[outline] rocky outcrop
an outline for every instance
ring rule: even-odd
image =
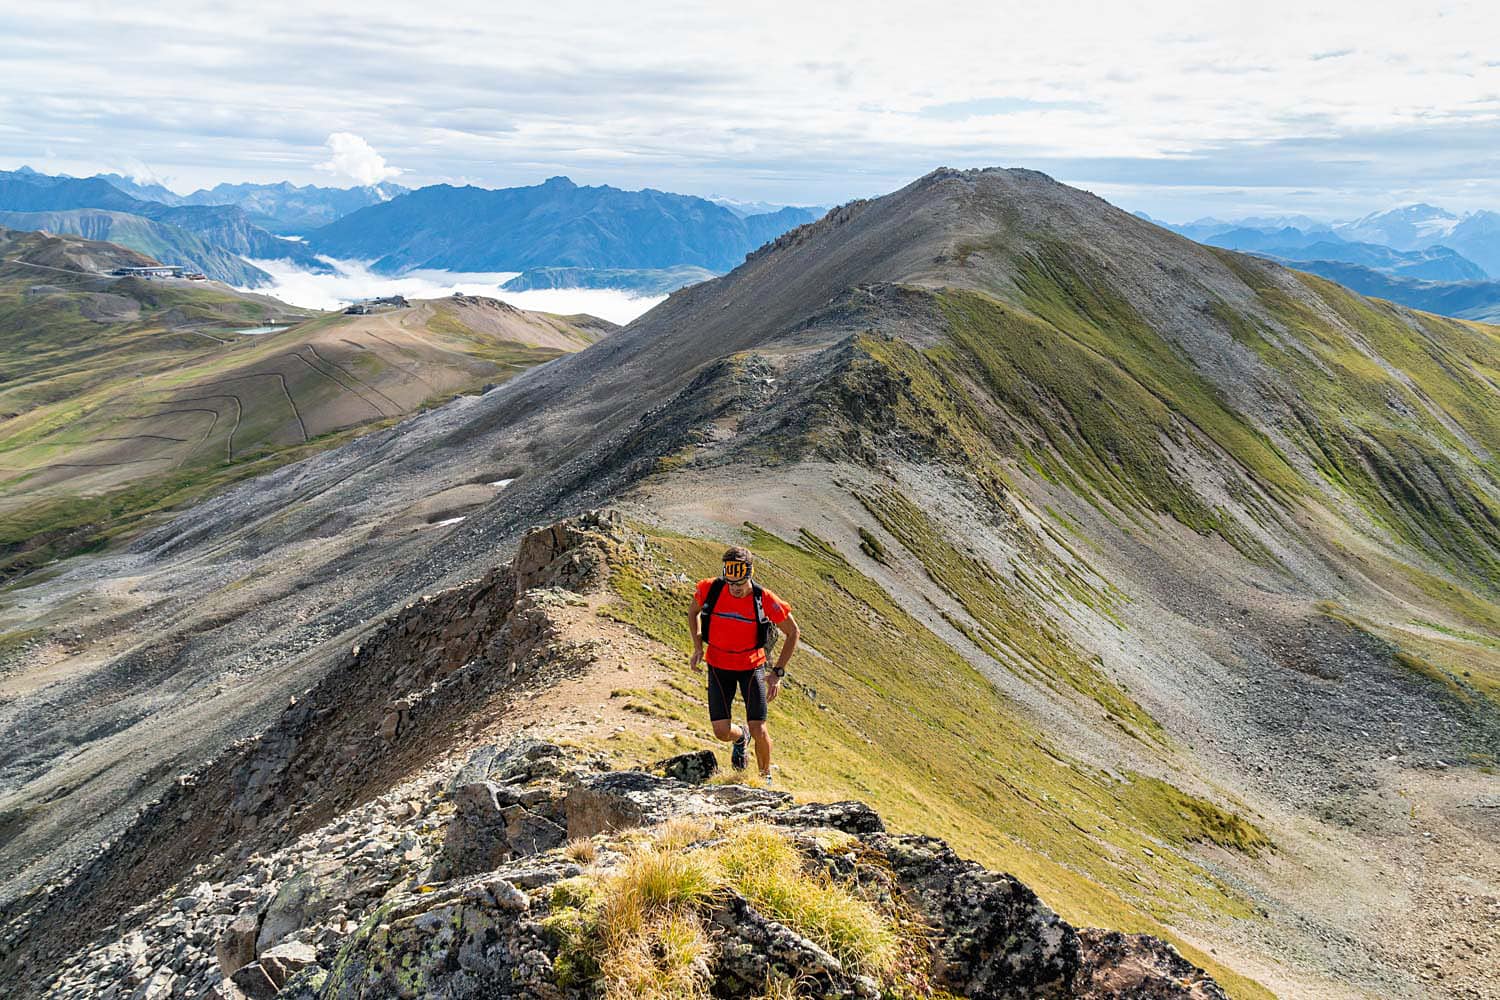
[[[1159,940],[1072,928],[1015,878],[961,859],[938,840],[890,833],[873,810],[859,802],[795,804],[787,793],[709,782],[718,762],[707,750],[660,761],[652,772],[611,770],[603,758],[526,738],[479,748],[460,766],[439,764],[456,720],[520,684],[543,684],[588,660],[588,652],[563,642],[554,612],[605,581],[611,563],[627,556],[634,543],[617,518],[595,514],[530,534],[512,564],[469,584],[415,602],[364,640],[321,684],[294,701],[268,731],[183,781],[95,864],[6,921],[2,943],[27,990],[64,998],[269,997],[327,1000],[386,997],[594,997],[598,976],[569,965],[570,940],[559,928],[570,886],[609,883],[655,830],[708,852],[747,823],[782,832],[809,881],[845,887],[902,929],[902,994],[1013,998],[1222,997],[1213,981]],[[696,965],[719,998],[760,996],[770,980],[794,982],[808,996],[873,998],[892,991],[882,975],[838,954],[811,929],[725,882],[693,912],[709,946]]]
[[[571,885],[610,879],[642,841],[642,827],[690,832],[705,850],[739,824],[770,823],[794,844],[808,879],[842,886],[909,926],[907,982],[958,996],[996,998],[1221,998],[1217,984],[1160,940],[1068,926],[1018,880],[961,859],[939,840],[888,833],[875,812],[858,802],[794,805],[787,794],[735,785],[705,785],[647,772],[605,770],[602,761],[547,743],[522,740],[480,749],[447,781],[428,775],[299,839],[285,850],[246,858],[232,878],[171,889],[157,902],[128,914],[119,940],[67,959],[49,988],[55,997],[272,997],[324,1000],[399,997],[519,997],[571,1000],[594,996],[596,985],[559,975],[566,943],[554,925]],[[712,949],[705,959],[715,997],[758,997],[769,979],[795,981],[804,996],[876,998],[886,986],[868,971],[851,968],[803,930],[726,886],[705,907]],[[700,755],[683,755],[658,765],[666,773],[700,772]]]
[[[193,774],[186,775],[87,865],[0,913],[0,982],[29,975],[28,969],[54,967],[67,951],[84,944],[132,907],[147,901],[202,863],[279,850],[348,809],[382,795],[406,776],[449,753],[452,730],[476,713],[496,710],[494,701],[534,685],[543,686],[584,666],[593,653],[561,642],[554,612],[603,582],[612,557],[618,562],[633,542],[618,514],[597,511],[526,534],[513,560],[468,583],[422,597],[384,621],[342,658],[318,685],[295,698],[260,736],[237,744]],[[345,879],[347,872],[330,872],[327,878]]]

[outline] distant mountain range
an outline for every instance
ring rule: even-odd
[[[210,189],[200,189],[188,195],[179,195],[158,184],[141,184],[116,173],[97,176],[133,197],[172,206],[189,205],[233,205],[243,209],[251,222],[277,235],[303,235],[364,207],[390,200],[410,191],[401,185],[389,184],[341,189],[309,185],[299,187],[286,182],[270,184],[219,184]]]
[[[271,277],[253,263],[258,260],[287,260],[304,269],[327,274],[331,267],[319,256],[372,260],[377,273],[396,274],[421,268],[461,271],[523,271],[569,268],[569,274],[531,275],[538,287],[616,287],[653,295],[733,268],[749,252],[820,215],[822,209],[787,207],[747,214],[745,204],[723,205],[701,198],[653,190],[627,191],[607,186],[581,187],[560,176],[539,185],[495,190],[437,185],[412,191],[396,185],[341,189],[275,184],[222,184],[187,195],[111,173],[85,178],[46,175],[25,167],[0,174],[0,224],[115,242],[168,263],[195,267],[214,279],[242,287],[268,285]],[[645,275],[622,272],[673,272]]]
[[[1430,205],[1416,204],[1366,216],[1354,221],[1327,223],[1302,216],[1230,220],[1206,219],[1175,225],[1144,217],[1203,244],[1258,254],[1334,280],[1364,294],[1386,298],[1404,305],[1462,318],[1483,319],[1500,315],[1500,281],[1489,280],[1500,277],[1500,212],[1477,211],[1461,216]]]
[[[316,251],[338,258],[372,259],[375,272],[393,274],[423,268],[478,272],[555,267],[651,269],[690,265],[722,273],[741,263],[746,254],[798,225],[815,220],[813,210],[792,208],[744,217],[705,199],[653,190],[627,191],[607,186],[581,187],[565,177],[554,177],[539,185],[498,190],[440,185],[422,188],[385,203],[361,209],[307,236]]]
[[[250,288],[270,282],[269,276],[243,259],[286,259],[309,271],[326,272],[331,269],[304,244],[280,238],[253,223],[243,209],[230,205],[168,205],[131,196],[101,177],[83,179],[45,175],[26,169],[0,173],[0,213],[11,228],[41,228],[55,233],[111,241],[169,263],[195,267],[214,279]]]
[[[1500,281],[1426,281],[1396,276],[1366,267],[1332,260],[1289,262],[1295,268],[1330,279],[1362,295],[1384,299],[1413,308],[1442,315],[1491,323],[1500,323]]]

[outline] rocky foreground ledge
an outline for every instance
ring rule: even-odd
[[[119,921],[120,938],[67,960],[48,988],[56,997],[219,998],[535,997],[768,997],[1220,998],[1220,986],[1157,938],[1070,927],[1016,879],[962,860],[937,839],[887,833],[877,815],[862,803],[796,804],[784,793],[719,783],[709,751],[663,761],[654,773],[608,770],[605,762],[549,743],[523,740],[479,750],[446,782],[429,777],[409,783],[271,854],[247,856],[229,881],[186,881]]]

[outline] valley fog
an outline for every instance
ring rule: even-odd
[[[585,313],[624,325],[661,302],[666,296],[635,297],[624,291],[611,289],[547,289],[519,292],[503,291],[500,286],[520,272],[455,272],[435,270],[417,270],[401,276],[382,276],[371,271],[366,262],[324,258],[338,273],[320,274],[306,271],[285,260],[254,260],[254,265],[272,276],[274,283],[251,290],[302,308],[337,310],[359,299],[400,294],[409,299],[439,298],[457,293],[490,297],[524,309],[567,315]]]

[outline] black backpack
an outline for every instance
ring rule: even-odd
[[[724,652],[747,653],[757,649],[769,650],[776,643],[776,629],[765,614],[763,607],[763,590],[758,584],[752,583],[752,595],[757,624],[757,644],[746,650],[728,650]],[[712,618],[712,612],[726,585],[726,580],[721,577],[714,580],[710,587],[700,611],[700,636],[706,645],[709,640],[709,630]]]

